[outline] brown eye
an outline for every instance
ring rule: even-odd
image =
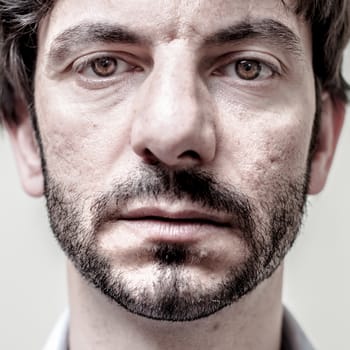
[[[236,63],[236,67],[235,67],[237,75],[242,79],[247,80],[252,80],[258,78],[262,70],[262,66],[259,62],[252,60],[241,60]]]
[[[117,63],[116,59],[109,57],[102,57],[94,60],[91,64],[91,68],[95,74],[101,77],[108,77],[112,75],[116,72],[117,68]]]

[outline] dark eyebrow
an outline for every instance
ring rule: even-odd
[[[56,66],[63,62],[69,57],[75,53],[80,51],[84,45],[97,42],[108,43],[141,44],[148,44],[149,40],[144,36],[137,34],[122,26],[114,24],[90,22],[85,22],[68,28],[53,39],[48,55],[49,65]],[[303,55],[300,40],[296,34],[284,24],[272,19],[264,19],[262,20],[244,20],[221,30],[205,38],[205,45],[222,45],[247,39],[257,38],[281,47],[299,57]]]
[[[276,46],[288,51],[296,56],[301,57],[303,52],[300,39],[292,30],[282,23],[272,19],[265,19],[261,20],[245,20],[224,29],[220,30],[214,34],[206,38],[205,43],[208,45],[223,45],[232,42],[236,42],[248,39],[261,39]]]
[[[68,28],[54,38],[48,54],[48,58],[51,65],[56,65],[64,61],[73,54],[81,49],[86,44],[99,42],[104,43],[115,43],[134,44],[145,43],[147,42],[146,38],[136,34],[127,29],[122,26],[103,23],[82,23]]]

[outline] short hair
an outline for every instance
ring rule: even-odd
[[[54,5],[54,0],[0,0],[0,123],[4,120],[8,123],[15,123],[19,120],[15,110],[16,100],[23,99],[30,107],[34,104],[34,79],[37,51],[37,34],[39,22],[50,12]],[[316,85],[329,92],[332,98],[347,102],[348,100],[347,93],[350,87],[346,82],[342,74],[342,64],[344,51],[350,37],[350,0],[296,0],[292,8],[288,8],[311,25],[313,53],[313,68]],[[285,0],[280,1],[287,7]]]

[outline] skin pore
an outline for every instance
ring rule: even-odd
[[[29,172],[22,171],[23,184],[29,193],[40,195],[45,191],[53,231],[70,260],[68,266],[70,305],[70,349],[196,349],[280,349],[282,260],[296,237],[301,222],[306,194],[320,191],[326,179],[342,120],[334,117],[332,104],[327,94],[322,95],[322,122],[316,150],[309,164],[309,152],[316,108],[310,33],[307,25],[277,0],[257,1],[180,1],[84,1],[84,12],[78,2],[58,0],[49,15],[40,23],[35,88],[35,111],[43,167],[39,172],[40,156],[32,144],[23,156],[31,166]],[[31,130],[27,120],[19,129],[27,140]]]

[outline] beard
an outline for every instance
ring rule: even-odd
[[[53,232],[63,250],[84,278],[109,298],[132,313],[154,319],[170,321],[189,321],[208,316],[231,304],[253,290],[276,270],[295,240],[301,224],[305,205],[308,182],[308,172],[293,181],[280,180],[271,185],[267,194],[254,199],[242,193],[232,186],[219,180],[212,174],[198,170],[182,171],[169,171],[156,165],[149,165],[139,169],[125,180],[116,180],[108,191],[89,196],[67,187],[45,171],[45,192],[50,222]],[[107,224],[117,220],[118,212],[131,201],[165,199],[171,202],[183,200],[211,211],[222,213],[231,217],[246,248],[246,252],[241,262],[226,263],[224,272],[213,272],[217,276],[209,283],[204,283],[195,273],[189,272],[191,266],[215,266],[216,261],[220,260],[220,251],[211,251],[204,253],[199,247],[188,244],[156,242],[138,248],[132,253],[128,251],[130,260],[135,259],[146,261],[152,268],[151,278],[140,278],[136,284],[133,275],[138,272],[120,264],[114,263],[113,258],[102,249],[99,239],[102,228]],[[88,218],[86,214],[86,203],[88,203]]]

